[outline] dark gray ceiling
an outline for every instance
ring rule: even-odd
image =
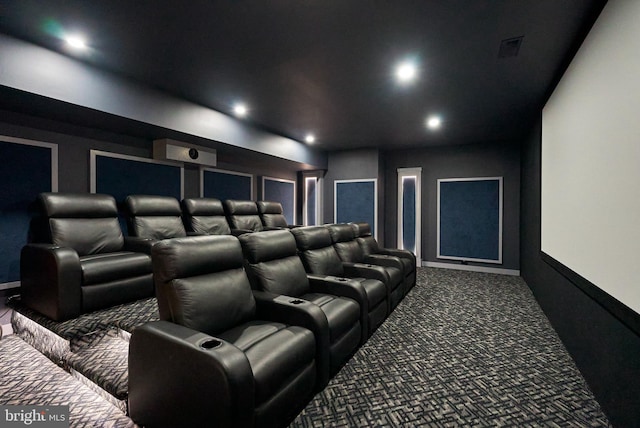
[[[183,98],[227,113],[239,99],[250,107],[249,121],[274,132],[300,141],[308,131],[317,135],[319,148],[332,149],[381,146],[404,147],[466,143],[517,138],[527,131],[538,115],[547,94],[575,48],[606,2],[601,0],[443,0],[439,1],[359,0],[191,0],[187,2],[159,0],[5,0],[0,3],[0,31],[62,52],[68,52],[57,34],[63,31],[84,33],[91,48],[87,53],[71,55],[102,68],[116,72]],[[414,58],[421,69],[416,83],[404,87],[396,83],[392,71],[399,60]],[[523,41],[517,57],[499,58],[500,41],[522,35]],[[423,124],[429,114],[440,114],[445,122],[439,131],[428,131]]]

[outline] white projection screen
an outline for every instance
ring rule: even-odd
[[[604,9],[543,110],[542,129],[541,196],[541,248],[543,252],[584,278],[635,312],[640,314],[640,22],[640,0],[610,0]]]

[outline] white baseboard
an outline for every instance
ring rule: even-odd
[[[507,269],[490,267],[467,265],[447,263],[435,262],[431,262],[427,261],[422,263],[422,266],[429,267],[449,269],[468,271],[480,272],[485,273],[491,273],[507,275],[514,276],[520,276],[520,270]]]

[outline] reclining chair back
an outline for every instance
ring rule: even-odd
[[[182,200],[181,204],[182,208],[183,221],[187,232],[203,235],[230,235],[231,231],[227,221],[221,201],[213,198],[193,198]]]
[[[187,235],[181,218],[181,211],[179,202],[175,198],[163,196],[145,195],[129,195],[125,200],[125,204],[128,214],[128,232],[130,236],[160,240],[177,237],[183,237]]]
[[[336,224],[332,225],[326,226],[329,231],[334,247],[341,260],[345,262],[359,263],[363,262],[365,255],[360,245],[355,238],[355,234],[353,228],[348,224]]]
[[[57,246],[73,248],[81,256],[103,253],[122,251],[124,244],[124,240],[117,216],[117,208],[115,200],[112,196],[99,194],[75,194],[41,193],[38,198],[42,214],[46,218],[47,226],[44,230],[48,235],[43,239]]]
[[[283,213],[283,209],[281,203],[277,202],[269,201],[258,201],[257,205],[259,213],[263,226],[274,228],[279,227],[284,228],[288,228],[288,224],[286,218]]]
[[[341,260],[332,244],[331,236],[327,228],[322,226],[312,226],[292,229],[291,232],[294,235],[299,253],[307,272],[314,274],[323,275],[343,276],[344,272]]]
[[[373,236],[372,237],[371,228],[369,224],[365,222],[361,222],[357,223],[351,223],[351,226],[354,232],[354,235],[362,250],[365,255],[375,254],[380,252],[380,248],[377,242]]]
[[[246,234],[239,237],[243,250],[245,258],[250,267],[247,271],[253,288],[277,294],[292,296],[299,296],[309,292],[310,287],[306,272],[297,253],[296,241],[288,230],[275,230],[253,234]]]
[[[210,335],[216,335],[235,326],[255,318],[256,305],[249,282],[243,267],[244,259],[239,241],[234,236],[198,236],[161,241],[152,248],[152,256],[160,319],[170,321]]]
[[[263,228],[262,221],[258,213],[258,209],[256,203],[253,201],[237,200],[225,200],[223,203],[225,214],[231,229],[245,230],[250,231],[261,231]]]

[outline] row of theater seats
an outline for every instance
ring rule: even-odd
[[[356,239],[331,239],[336,236],[354,236],[354,226],[341,224],[252,233],[239,236],[203,236],[168,239],[155,244],[152,251],[155,284],[161,321],[149,323],[135,329],[131,338],[129,356],[129,410],[134,421],[146,426],[205,426],[214,422],[221,426],[284,426],[294,418],[316,392],[320,391],[385,319],[414,284],[414,277],[405,273],[402,259],[388,255],[371,256],[366,263],[344,262],[338,254],[363,253]]]
[[[23,303],[53,319],[69,319],[86,312],[156,295],[160,320],[135,327],[130,342],[128,364],[128,410],[134,422],[146,426],[284,426],[317,393],[387,317],[415,283],[415,257],[408,251],[379,248],[366,223],[274,229],[248,233],[190,236],[167,233],[177,222],[211,224],[220,217],[187,207],[221,206],[220,201],[205,199],[183,200],[181,211],[168,216],[168,205],[179,206],[175,199],[140,196],[128,197],[129,229],[136,237],[122,237],[114,199],[104,195],[43,194],[39,198],[48,239],[45,243],[30,243],[23,250],[21,261]],[[143,230],[156,235],[143,237],[136,233]]]
[[[238,235],[249,232],[287,227],[281,204],[276,202],[227,200],[223,202],[210,198],[186,199],[180,202],[174,198],[148,195],[130,195],[123,201],[129,236],[124,237],[118,219],[118,211],[114,197],[107,195],[83,194],[43,193],[38,196],[38,216],[34,219],[31,229],[31,243],[23,248],[21,258],[22,299],[25,304],[54,320],[61,321],[74,318],[84,313],[153,295],[150,254],[152,245],[160,240],[196,234],[231,234]]]

